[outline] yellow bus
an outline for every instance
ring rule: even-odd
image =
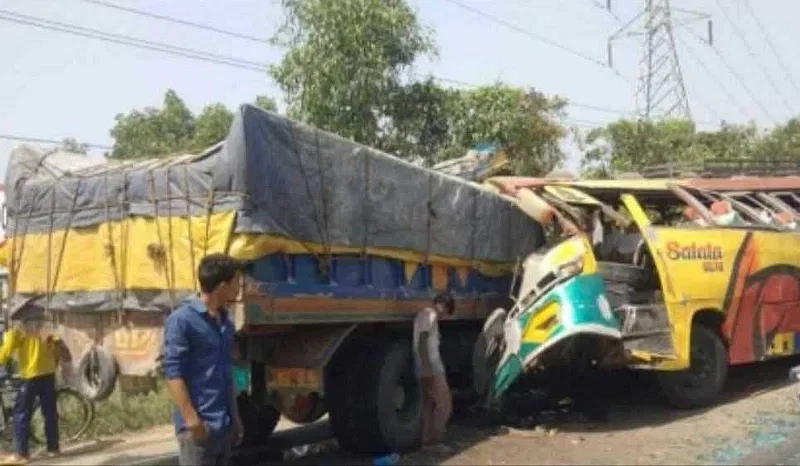
[[[593,258],[604,278],[608,297],[620,325],[627,364],[640,369],[656,370],[664,393],[673,406],[687,408],[711,404],[723,388],[730,365],[749,363],[796,353],[800,345],[800,239],[787,227],[765,219],[755,207],[728,194],[692,185],[692,180],[609,180],[544,182],[517,178],[493,180],[507,195],[516,195],[527,190],[549,194],[548,200],[575,210],[582,210],[590,199],[604,207],[580,226],[591,236]]]

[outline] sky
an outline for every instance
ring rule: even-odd
[[[613,43],[614,69],[606,67],[607,38],[642,10],[645,0],[612,0],[612,14],[603,9],[606,0],[457,0],[502,20],[501,24],[446,0],[409,0],[424,25],[433,31],[439,50],[438,59],[421,59],[414,72],[469,84],[489,84],[497,80],[569,99],[567,123],[585,130],[617,119],[635,108],[634,94],[642,39],[625,36]],[[144,107],[160,105],[166,89],[174,89],[194,113],[211,103],[221,102],[231,108],[265,94],[281,101],[281,92],[265,72],[205,62],[0,20],[0,134],[58,140],[68,137],[95,144],[113,145],[109,132],[117,114]],[[795,0],[671,0],[676,24],[696,18],[682,9],[710,14],[713,22],[713,49],[699,40],[707,34],[705,20],[675,29],[678,55],[692,114],[700,129],[714,129],[722,119],[735,124],[753,121],[766,129],[800,114],[800,65],[795,18],[800,17],[800,3]],[[9,12],[266,64],[278,63],[284,52],[265,43],[235,38],[113,9],[80,0],[6,0],[0,3],[0,18],[9,18]],[[105,0],[111,3],[266,38],[272,35],[283,17],[279,0],[192,1],[188,0]],[[8,154],[19,142],[0,139],[0,176],[4,177]],[[577,169],[580,157],[575,145],[566,141],[567,169]]]

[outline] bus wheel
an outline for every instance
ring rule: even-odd
[[[674,407],[681,409],[689,409],[707,406],[713,403],[724,387],[727,377],[729,362],[727,350],[720,336],[711,329],[702,325],[696,324],[692,326],[690,349],[691,366],[688,370],[673,372],[659,372],[658,377],[661,388],[669,403]]]

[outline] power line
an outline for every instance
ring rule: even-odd
[[[30,137],[8,134],[0,134],[0,140],[9,140],[13,141],[37,143],[54,144],[60,145],[64,143],[64,140],[56,140]],[[88,143],[77,141],[80,144],[90,148],[109,150],[113,147],[100,144]]]
[[[691,57],[711,79],[727,96],[738,108],[740,112],[746,119],[750,119],[747,111],[744,107],[740,105],[739,101],[736,97],[727,87],[723,85],[721,80],[717,79],[702,59],[700,59],[693,54],[687,43],[678,36],[678,40],[684,45],[689,57]],[[708,109],[712,111],[720,120],[724,120],[712,107],[704,104]]]
[[[622,79],[632,84],[630,81],[615,70],[609,67],[601,61],[584,53],[565,46],[553,40],[518,26],[508,21],[468,5],[466,5],[457,0],[445,0],[448,2],[462,9],[483,17],[536,40],[542,42],[559,49],[569,54],[609,70]]]
[[[775,46],[767,33],[766,29],[756,15],[751,5],[748,0],[743,0],[743,2],[749,11],[751,16],[764,36],[769,46],[778,62],[797,92],[800,93],[800,88],[794,78],[793,75],[779,54]]]
[[[625,110],[600,106],[591,104],[580,103],[568,100],[566,105],[571,107],[582,108],[595,111],[626,116],[634,116],[636,111],[630,110]],[[481,87],[481,85],[448,78],[431,75],[431,77],[439,81],[462,85],[468,87]],[[692,120],[699,124],[710,125],[714,125],[715,123],[709,121],[697,120]],[[715,116],[721,120],[724,119],[715,111],[709,107],[709,109]],[[704,106],[708,107],[705,103],[701,102]]]
[[[94,4],[100,6],[160,20],[174,23],[209,31],[228,36],[260,43],[270,43],[269,39],[261,37],[240,33],[225,29],[218,28],[210,25],[188,21],[173,17],[158,14],[143,10],[136,9],[98,0],[78,0],[85,3]]]
[[[95,29],[81,27],[17,13],[0,9],[0,20],[48,30],[61,32],[101,40],[131,47],[149,50],[183,57],[253,71],[266,72],[268,64],[249,61],[227,56],[181,47],[174,46],[164,43],[149,41],[119,34],[108,33]]]
[[[759,107],[769,119],[773,121],[777,125],[777,121],[769,111],[755,95],[751,89],[747,85],[745,81],[742,77],[727,61],[722,55],[717,48],[711,46],[711,48],[720,60],[748,94],[750,97]]]
[[[745,37],[744,33],[735,23],[732,19],[727,10],[719,0],[715,0],[718,7],[722,12],[726,19],[745,47],[751,57],[761,70],[765,77],[788,111],[792,113],[792,109],[788,102],[764,66],[759,64],[757,54],[753,51]]]

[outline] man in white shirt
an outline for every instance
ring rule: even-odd
[[[454,299],[448,294],[439,294],[433,301],[433,307],[427,307],[416,316],[414,323],[413,343],[415,372],[423,388],[423,403],[422,442],[423,446],[438,444],[441,440],[452,411],[452,399],[439,349],[440,337],[438,322],[440,316],[453,314],[455,310]]]

